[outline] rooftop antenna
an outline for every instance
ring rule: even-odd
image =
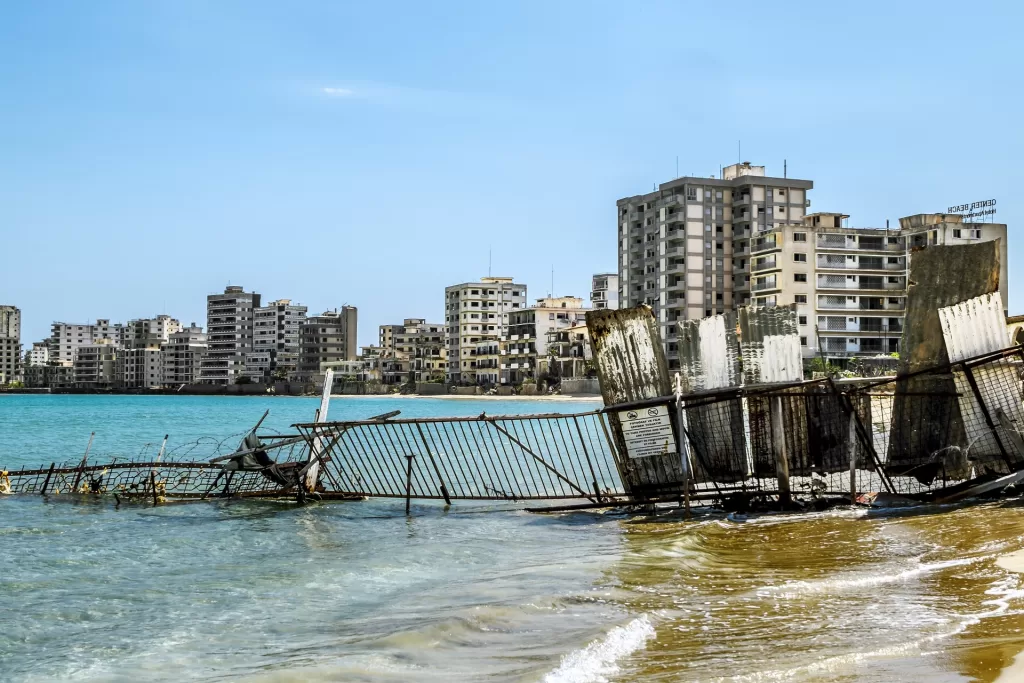
[[[679,176],[679,158],[677,154],[676,157],[676,172],[675,177],[678,178]]]
[[[738,163],[742,163],[741,142],[741,140],[738,140],[738,157],[737,161]]]
[[[552,263],[551,274],[551,287],[549,293],[549,297],[553,297],[554,277],[554,267]]]
[[[488,258],[488,277],[491,277],[492,273],[492,251],[491,247],[489,247]]]
[[[784,159],[784,178],[787,178],[787,161],[788,160]]]

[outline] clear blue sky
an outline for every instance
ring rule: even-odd
[[[786,158],[791,176],[814,180],[813,208],[851,213],[851,225],[878,226],[902,216],[995,196],[1001,221],[1010,224],[1010,313],[1024,312],[1020,191],[1024,52],[1019,35],[1024,14],[1019,3],[552,3],[132,2],[7,2],[0,11],[0,300],[22,307],[25,344],[47,336],[51,320],[127,319],[164,313],[205,325],[205,296],[230,283],[306,304],[314,312],[346,303],[360,307],[360,344],[376,341],[376,325],[419,316],[443,320],[443,287],[486,275],[491,248],[494,275],[512,275],[529,286],[530,298],[546,295],[555,264],[555,293],[588,296],[590,274],[616,267],[614,201],[673,178],[678,154],[681,174],[709,175],[741,156],[779,176]]]

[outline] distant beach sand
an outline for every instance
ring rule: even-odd
[[[536,395],[532,396],[516,395],[507,396],[497,395],[467,395],[445,394],[434,395],[400,394],[360,395],[342,394],[332,394],[332,398],[385,399],[430,399],[463,400],[529,401],[550,402],[587,402],[591,401],[598,402],[602,400],[600,396],[590,395]]]

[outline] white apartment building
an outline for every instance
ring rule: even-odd
[[[527,287],[508,277],[484,277],[479,281],[448,286],[445,290],[445,317],[448,361],[447,378],[449,382],[472,384],[498,384],[500,377],[499,339],[506,334],[511,313],[526,307]]]
[[[0,384],[7,384],[21,379],[21,371],[20,311],[17,307],[10,305],[0,305]]]
[[[50,344],[49,340],[42,341],[33,343],[31,349],[26,352],[26,365],[39,367],[47,365],[49,360],[49,348]]]
[[[245,370],[245,354],[253,351],[254,335],[254,311],[261,306],[261,295],[254,292],[245,292],[242,286],[227,286],[223,294],[215,294],[207,296],[207,350],[201,361],[199,382],[209,384],[232,384]]]
[[[507,334],[503,335],[500,342],[500,376],[502,384],[518,384],[527,379],[537,379],[542,364],[546,372],[548,365],[548,344],[554,331],[571,328],[585,322],[586,309],[582,298],[570,297],[550,297],[539,299],[534,307],[510,312]]]
[[[51,326],[51,335],[49,341],[48,362],[65,367],[72,367],[77,348],[83,345],[93,344],[103,340],[108,340],[119,346],[123,344],[124,338],[124,326],[120,324],[110,324],[109,319],[98,319],[95,324],[79,324],[60,322],[54,322]]]
[[[288,299],[280,299],[255,309],[253,321],[253,351],[246,355],[245,373],[254,382],[271,382],[275,378],[283,380],[298,370],[301,329],[307,318],[307,307],[293,303]]]
[[[602,273],[593,275],[590,300],[592,309],[619,309],[619,276],[615,273]]]
[[[745,162],[724,168],[719,177],[682,177],[663,184],[655,192],[617,200],[618,250],[621,306],[630,307],[643,303],[652,307],[660,326],[670,367],[678,367],[676,320],[701,319],[750,302],[753,294],[749,267],[752,251],[771,230],[801,224],[809,203],[807,194],[813,187],[813,181],[766,176],[764,167]]]
[[[207,348],[206,336],[200,327],[193,324],[169,335],[167,341],[161,345],[161,357],[162,369],[161,386],[175,388],[185,385],[198,383],[201,365],[201,359]]]

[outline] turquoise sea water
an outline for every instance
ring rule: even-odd
[[[648,518],[617,513],[533,515],[512,504],[414,503],[408,518],[400,500],[310,504],[225,500],[153,506],[71,496],[0,496],[0,681],[453,681],[543,681],[547,683],[601,683],[607,681],[995,681],[1024,645],[1024,583],[995,560],[1024,546],[1024,504],[1020,500],[919,512],[840,509],[826,513],[740,518],[704,513],[685,523],[678,514]],[[87,396],[0,396],[0,468],[80,459],[91,431],[97,432],[90,461],[156,450],[165,433],[171,454],[207,453],[223,440],[225,450],[270,407],[267,430],[285,431],[291,423],[310,420],[318,399],[274,398]],[[365,417],[399,409],[405,417],[592,410],[596,403],[361,398],[332,400],[331,418]]]

